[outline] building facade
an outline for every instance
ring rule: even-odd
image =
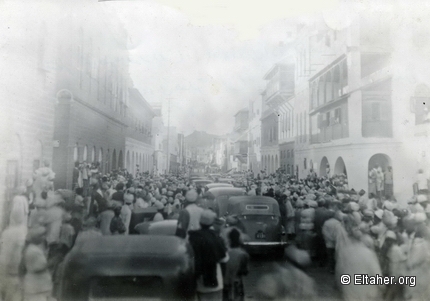
[[[260,147],[261,147],[261,124],[260,117],[261,119],[262,100],[260,97],[255,100],[249,102],[249,123],[248,140],[249,144],[248,149],[248,153],[249,169],[256,175],[261,172],[262,168]]]
[[[112,169],[124,167],[131,173],[134,174],[137,172],[151,172],[153,168],[153,162],[154,147],[152,144],[152,121],[155,116],[153,109],[136,88],[130,88],[128,106],[129,115],[127,119],[128,125],[126,132],[125,143],[125,165],[115,164],[112,161]],[[123,160],[123,156],[119,154],[118,160]],[[116,158],[113,153],[112,160]]]
[[[54,121],[56,99],[57,55],[56,48],[60,31],[57,25],[61,14],[61,7],[48,1],[41,1],[36,15],[31,5],[15,5],[11,1],[2,2],[0,16],[7,29],[2,31],[2,41],[0,49],[0,59],[2,67],[0,71],[0,93],[2,97],[0,104],[0,139],[1,143],[0,158],[0,231],[8,224],[8,209],[16,188],[32,178],[34,170],[46,164],[52,165]]]
[[[94,10],[82,7],[73,3],[65,9],[66,13],[59,24],[62,30],[58,46],[59,55],[58,60],[59,68],[56,87],[58,100],[55,111],[55,124],[54,139],[57,143],[53,153],[53,168],[56,173],[55,185],[59,188],[71,188],[73,183],[73,170],[76,162],[87,164],[98,162],[100,171],[106,173],[116,168],[124,166],[125,142],[129,126],[135,126],[130,114],[128,101],[130,81],[128,70],[127,35],[121,24],[112,22],[113,18],[100,7],[92,4]],[[138,160],[134,157],[126,160],[135,164]]]
[[[156,175],[162,174],[166,171],[167,165],[167,158],[163,146],[163,141],[166,134],[166,129],[164,125],[162,114],[162,107],[160,103],[156,104],[151,104],[155,115],[152,121],[152,145],[154,146],[153,161],[153,170]]]
[[[233,151],[234,159],[237,163],[237,171],[244,171],[248,170],[248,147],[249,117],[249,108],[245,108],[238,111],[235,116],[235,124],[232,135],[233,141],[232,140],[233,146]]]
[[[313,168],[319,176],[342,174],[347,176],[349,188],[370,190],[369,171],[378,165],[384,171],[392,166],[394,196],[403,204],[413,193],[413,184],[419,168],[429,171],[428,148],[429,144],[428,101],[430,72],[422,64],[426,59],[424,54],[430,47],[429,43],[423,43],[419,37],[429,30],[409,15],[401,16],[413,24],[412,29],[405,29],[394,15],[387,11],[377,15],[369,13],[363,14],[350,25],[342,29],[333,30],[322,22],[316,22],[315,27],[309,26],[299,35],[296,45],[297,72],[294,104],[296,131],[295,149],[296,155],[296,168],[299,172],[300,177],[304,176]]]

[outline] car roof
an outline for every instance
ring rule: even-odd
[[[205,186],[208,187],[208,189],[222,187],[233,187],[233,185],[232,184],[224,183],[210,183]]]
[[[198,184],[204,183],[206,184],[213,183],[213,181],[208,179],[198,179],[196,180],[192,180],[193,183]]]
[[[137,253],[144,255],[167,255],[176,253],[181,245],[183,245],[183,240],[176,236],[146,235],[113,235],[109,236],[99,236],[83,242],[79,249],[81,253],[97,255],[105,255],[121,254],[123,255]]]
[[[148,234],[151,235],[164,235],[168,236],[175,235],[178,221],[176,219],[172,219],[170,220],[166,220],[154,222],[151,222],[148,229]]]
[[[217,187],[213,188],[210,188],[207,193],[210,194],[211,194],[215,197],[222,195],[232,194],[236,195],[240,195],[245,193],[245,192],[242,188],[230,187]]]

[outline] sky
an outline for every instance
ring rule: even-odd
[[[186,135],[196,130],[222,135],[232,131],[236,112],[247,106],[249,101],[260,98],[265,86],[264,75],[273,65],[285,56],[285,49],[279,43],[286,40],[288,27],[292,18],[306,18],[315,13],[336,8],[340,3],[335,0],[302,0],[298,3],[292,1],[268,0],[264,1],[190,0],[144,0],[140,1],[110,1],[102,3],[119,15],[129,34],[130,71],[134,84],[149,103],[162,103],[164,123],[168,123],[168,105],[170,101],[170,124]]]

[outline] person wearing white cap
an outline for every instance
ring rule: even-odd
[[[189,190],[186,194],[185,199],[186,197],[185,204],[185,209],[181,210],[179,214],[178,223],[176,232],[176,236],[183,237],[181,238],[186,238],[188,234],[188,231],[192,230],[196,230],[200,229],[200,217],[204,209],[198,206],[197,206],[196,202],[198,198],[198,193],[194,190]]]
[[[164,206],[162,202],[158,200],[156,200],[153,207],[155,207],[157,209],[157,213],[155,215],[153,219],[154,222],[159,221],[165,220],[162,213],[164,212]]]
[[[199,300],[222,300],[223,284],[223,278],[220,263],[226,263],[229,259],[226,247],[222,239],[211,228],[215,221],[216,217],[215,211],[207,210],[203,210],[200,216],[199,222],[201,227],[199,230],[189,230],[189,241],[194,251],[195,267],[195,271],[197,282],[197,288],[196,288]]]

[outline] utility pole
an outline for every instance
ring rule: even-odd
[[[168,98],[168,118],[167,135],[167,149],[166,170],[166,174],[168,174],[170,170],[169,168],[170,156],[169,144],[170,136],[170,102],[171,98]]]

